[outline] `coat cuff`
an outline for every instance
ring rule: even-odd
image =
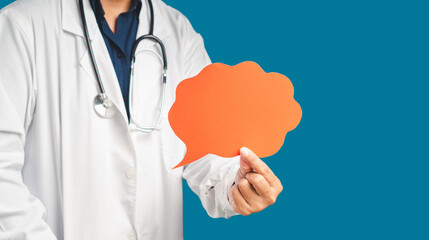
[[[237,170],[238,170],[239,166],[233,165],[235,166],[231,167],[225,177],[224,181],[221,182],[215,186],[215,190],[217,194],[216,199],[216,203],[217,201],[220,205],[225,215],[224,216],[225,218],[229,218],[235,215],[239,215],[232,208],[228,200],[228,193],[234,182]]]

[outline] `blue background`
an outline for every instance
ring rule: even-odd
[[[276,204],[264,211],[247,217],[239,216],[228,220],[208,218],[197,197],[186,186],[185,193],[185,239],[331,239],[429,239],[429,133],[428,129],[429,97],[429,22],[428,5],[423,1],[303,1],[278,1],[218,0],[214,1],[188,0],[166,0],[165,2],[184,13],[190,20],[196,30],[204,37],[207,50],[213,61],[232,65],[248,60],[258,62],[266,72],[279,72],[288,76],[294,84],[296,100],[301,104],[303,115],[300,125],[286,137],[285,145],[278,154],[265,160],[283,182],[285,187]],[[10,2],[1,0],[1,7]]]

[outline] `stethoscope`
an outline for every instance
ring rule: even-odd
[[[159,44],[161,48],[163,65],[162,74],[162,97],[160,111],[156,124],[153,126],[139,126],[137,123],[135,126],[137,130],[147,133],[154,131],[160,123],[164,105],[165,94],[167,75],[166,76],[167,68],[167,62],[164,44],[160,39],[153,35],[154,23],[154,16],[152,2],[151,0],[147,0],[149,7],[151,17],[149,34],[141,36],[134,42],[131,53],[130,87],[130,90],[133,86],[134,68],[136,57],[135,53],[139,44],[142,40],[149,39],[154,41]],[[81,19],[84,29],[86,42],[88,47],[93,67],[96,75],[99,91],[99,93],[94,97],[93,106],[95,111],[101,118],[111,118],[115,115],[115,110],[113,106],[113,103],[106,93],[98,68],[90,40],[88,28],[85,16],[85,12],[83,4],[83,0],[79,0]],[[133,119],[132,115],[131,98],[131,93],[130,95],[130,120]]]

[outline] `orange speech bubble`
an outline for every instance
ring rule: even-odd
[[[302,115],[302,111],[299,104],[293,98],[294,90],[291,82],[287,77],[278,73],[267,73],[257,64],[253,62],[244,62],[234,66],[217,63],[206,66],[197,76],[182,81],[176,88],[176,100],[169,112],[168,118],[172,129],[179,138],[185,143],[187,150],[185,157],[175,168],[191,163],[210,153],[224,157],[238,156],[240,147],[248,147],[260,157],[268,157],[279,151],[283,144],[287,132],[293,130],[300,122]]]

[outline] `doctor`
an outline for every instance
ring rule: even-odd
[[[199,196],[209,216],[228,218],[237,214],[248,215],[261,210],[274,203],[282,188],[280,181],[265,163],[247,148],[241,148],[241,157],[227,159],[209,155],[182,168],[172,169],[181,159],[187,148],[174,134],[168,123],[167,114],[175,98],[175,88],[180,81],[195,75],[210,62],[200,35],[195,32],[187,19],[177,11],[158,0],[116,0],[83,0],[84,18],[87,24],[82,23],[78,0],[19,0],[0,11],[0,240],[94,240],[143,239],[175,240],[183,238],[182,209],[182,178],[186,179],[192,190]],[[150,28],[165,47],[165,55],[168,60],[167,79],[164,98],[162,97],[163,55],[160,45],[153,40],[142,41],[136,50],[134,83],[130,82],[130,54],[135,39],[150,32]],[[100,79],[110,104],[111,117],[100,116],[93,106],[95,96],[100,96]],[[144,126],[156,123],[159,115],[161,121],[150,133],[139,131],[136,126]],[[87,43],[84,25],[88,30]],[[164,100],[164,109],[159,107]]]

